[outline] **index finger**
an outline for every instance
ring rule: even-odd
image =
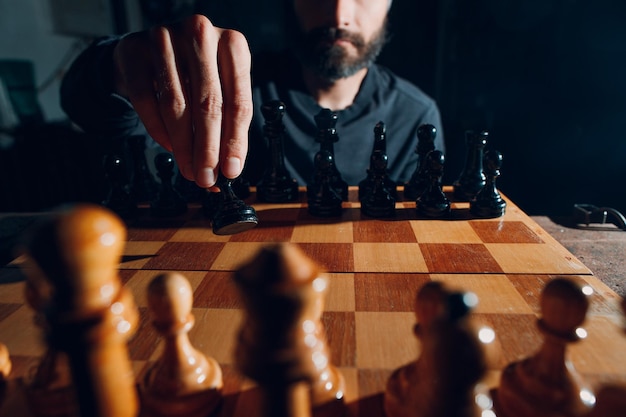
[[[223,94],[223,111],[220,156],[220,164],[222,172],[227,178],[234,178],[240,175],[248,148],[248,132],[252,118],[253,110],[251,79],[251,56],[247,42],[241,33],[230,30],[223,30],[220,37],[218,48],[218,60],[221,83]]]
[[[196,174],[196,181],[204,175],[206,179],[205,186],[210,185],[208,179],[214,179],[218,176],[216,170],[220,164],[225,175],[231,178],[238,176],[241,172],[247,151],[247,131],[252,118],[252,97],[250,76],[251,60],[247,42],[241,33],[215,27],[206,19],[198,18],[186,28],[191,31],[188,35],[193,41],[187,44],[187,48],[193,48],[193,53],[186,54],[189,71],[191,108],[194,128],[194,170]]]

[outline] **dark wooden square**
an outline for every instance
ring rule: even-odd
[[[146,264],[142,269],[177,270],[187,271],[196,270],[202,271],[209,270],[211,266],[226,243],[220,242],[167,242]]]
[[[399,273],[395,274],[389,273],[382,274],[378,273],[356,273],[354,277],[355,293],[355,311],[389,311],[410,312],[414,311],[416,291],[431,279],[428,274],[409,274]]]
[[[423,243],[419,245],[428,269],[429,273],[503,273],[503,270],[487,249],[483,244],[457,244],[435,243]]]

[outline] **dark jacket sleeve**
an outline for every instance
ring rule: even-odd
[[[113,50],[120,37],[107,37],[95,40],[90,46],[81,53],[73,63],[63,79],[60,92],[62,108],[71,120],[86,132],[111,138],[125,137],[145,131],[137,114],[128,100],[114,93],[113,68]]]

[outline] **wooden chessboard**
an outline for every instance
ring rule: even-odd
[[[539,295],[545,283],[556,276],[568,276],[593,289],[585,327],[589,336],[570,348],[572,362],[593,389],[612,381],[626,382],[626,344],[618,295],[593,276],[592,272],[509,200],[506,215],[496,219],[472,219],[468,203],[453,203],[452,218],[444,220],[418,219],[412,202],[398,202],[396,218],[372,219],[361,214],[355,189],[351,189],[342,218],[320,219],[307,214],[304,193],[300,202],[288,204],[266,204],[257,202],[253,195],[247,201],[256,208],[260,224],[254,229],[231,236],[215,236],[200,207],[191,207],[185,216],[171,219],[153,219],[146,214],[129,227],[127,243],[119,272],[124,284],[132,290],[141,314],[140,326],[128,346],[137,376],[159,355],[159,338],[148,322],[145,289],[151,278],[161,271],[178,270],[189,279],[194,290],[195,325],[189,336],[194,346],[220,363],[224,372],[225,400],[221,416],[254,416],[255,402],[251,384],[239,376],[233,365],[234,340],[242,317],[237,291],[231,281],[232,271],[270,241],[293,242],[327,271],[330,283],[323,319],[332,353],[332,361],[341,371],[347,382],[346,399],[350,415],[382,417],[382,397],[387,378],[394,369],[416,358],[420,348],[412,332],[415,316],[412,309],[417,289],[430,280],[442,281],[451,288],[471,291],[479,297],[479,303],[472,316],[477,326],[488,326],[495,330],[496,339],[487,349],[489,372],[485,380],[487,387],[497,386],[500,371],[506,364],[535,352],[541,340],[535,322],[539,312]],[[23,376],[43,352],[40,332],[32,323],[33,313],[23,302],[23,259],[19,258],[0,271],[0,341],[8,346],[13,364],[12,379]],[[11,416],[19,406],[19,392],[6,397],[0,416]]]

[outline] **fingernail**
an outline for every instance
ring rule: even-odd
[[[215,183],[215,176],[214,169],[210,168],[203,168],[199,173],[196,180],[199,186],[206,188],[213,186]]]
[[[241,159],[234,157],[228,157],[224,162],[222,169],[225,176],[231,178],[238,177],[241,172]]]

